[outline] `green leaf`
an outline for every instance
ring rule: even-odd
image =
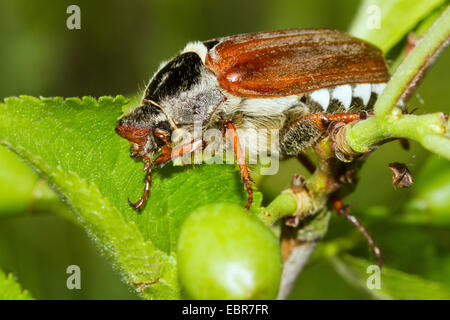
[[[362,39],[364,39],[376,45],[386,53],[406,35],[409,31],[413,29],[418,22],[424,18],[435,9],[447,1],[444,0],[411,1],[409,0],[367,0],[363,1],[353,22],[350,28],[350,33]],[[377,21],[379,17],[379,26]]]
[[[22,289],[18,282],[17,282],[12,274],[7,275],[0,269],[0,300],[31,300],[33,299],[28,291]]]
[[[368,269],[369,266],[373,266],[373,264],[365,260],[347,255],[340,257],[334,257],[330,259],[338,273],[351,284],[365,291],[375,298],[380,299],[450,299],[450,288],[435,282],[427,280],[393,269],[384,266],[381,270],[380,279],[380,288],[369,289],[367,283],[375,284],[370,277],[376,273],[372,270]]]
[[[0,215],[22,213],[26,211],[30,204],[30,200],[32,196],[33,190],[39,178],[24,162],[18,161],[18,158],[15,154],[3,147],[0,147]],[[18,183],[10,183],[13,181]]]
[[[143,296],[150,299],[165,299],[180,298],[176,269],[175,253],[178,234],[183,221],[192,210],[202,205],[220,201],[244,204],[246,197],[236,167],[223,165],[203,165],[192,168],[167,166],[154,174],[151,199],[141,214],[129,208],[126,198],[137,199],[141,194],[144,183],[143,164],[129,158],[129,143],[115,134],[114,129],[122,110],[128,102],[121,95],[115,98],[103,97],[98,100],[88,97],[81,99],[43,98],[39,99],[25,96],[20,98],[8,98],[0,108],[0,141],[29,162],[70,204],[93,239],[110,258],[129,284],[134,284]]]
[[[76,222],[75,217],[67,206],[61,201],[59,197],[49,186],[46,182],[42,179],[23,161],[14,153],[0,145],[0,216],[32,214],[55,214]]]

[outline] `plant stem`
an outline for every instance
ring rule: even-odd
[[[449,41],[450,31],[450,5],[449,5],[399,66],[383,92],[374,106],[375,117],[349,125],[345,129],[346,144],[356,152],[365,153],[384,140],[391,138],[408,138],[419,142],[425,148],[450,160],[450,140],[448,134],[448,119],[441,113],[429,114],[420,116],[403,114],[401,110],[395,106],[400,99],[406,101],[422,79],[426,71]]]
[[[270,226],[283,217],[291,216],[298,210],[298,206],[296,197],[292,193],[284,192],[279,195],[266,207],[258,214],[258,217],[266,224]]]
[[[308,262],[312,254],[328,230],[328,224],[332,213],[327,209],[325,208],[307,224],[299,229],[296,233],[293,239],[282,239],[286,245],[284,246],[283,251],[288,247],[289,252],[284,262],[282,278],[280,289],[277,299],[282,300],[287,299],[295,285],[298,277]]]
[[[292,180],[290,188],[286,190],[275,199],[271,204],[261,211],[258,215],[267,225],[271,226],[280,219],[287,216],[292,216],[292,221],[285,221],[288,226],[283,229],[287,232],[282,232],[281,240],[284,262],[282,278],[278,299],[287,299],[295,284],[296,280],[319,243],[327,231],[329,218],[331,213],[326,207],[328,196],[331,192],[335,191],[338,185],[333,182],[334,172],[335,166],[330,163],[336,162],[328,157],[330,151],[327,143],[323,143],[321,148],[319,165],[313,175],[306,182],[300,175],[295,175]]]
[[[375,145],[386,139],[397,137],[408,138],[419,142],[427,149],[450,160],[450,139],[445,135],[446,129],[446,121],[445,116],[441,113],[428,114],[419,116],[415,115],[404,115],[395,112],[384,119],[380,124],[375,117],[357,123],[346,128],[346,140],[349,146],[355,151],[362,153],[366,152]]]
[[[309,260],[310,257],[315,250],[319,243],[320,242],[314,241],[316,242],[309,242],[296,246],[292,249],[291,253],[288,258],[284,263],[282,276],[282,280],[280,285],[280,289],[276,300],[284,300],[288,298],[292,291],[294,287],[298,277],[302,271]]]
[[[450,34],[450,4],[444,11],[441,16],[430,28],[423,38],[418,42],[416,46],[407,56],[397,69],[388,84],[383,93],[377,101],[374,107],[375,116],[378,122],[382,122],[387,115],[391,112],[397,102],[409,86],[415,86],[416,78],[421,75],[421,70],[426,68],[433,62],[434,58],[447,42]]]

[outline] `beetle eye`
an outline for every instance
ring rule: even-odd
[[[168,133],[171,131],[171,127],[169,123],[170,122],[164,121],[159,123],[158,123],[157,127],[159,130],[160,131],[164,131]]]

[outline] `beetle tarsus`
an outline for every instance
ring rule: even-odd
[[[128,202],[130,206],[131,207],[136,210],[140,211],[145,205],[149,197],[151,186],[152,169],[152,165],[153,163],[146,162],[145,167],[147,172],[146,177],[146,181],[143,193],[141,197],[136,203],[131,202],[128,198]]]
[[[244,181],[245,186],[247,191],[248,197],[247,203],[245,207],[246,210],[250,210],[249,209],[253,201],[253,191],[251,185],[252,182],[253,184],[253,180],[249,177],[249,179],[245,180]]]
[[[345,205],[337,194],[330,195],[330,200],[333,207],[338,214],[343,216],[356,227],[361,232],[368,242],[377,259],[379,267],[381,268],[383,264],[383,260],[382,256],[381,251],[369,233],[361,223],[356,217],[350,214],[348,205]]]
[[[128,197],[128,202],[129,206],[136,210],[140,210],[139,201],[135,203],[133,203]]]
[[[144,166],[143,171],[146,172],[148,171],[151,165],[151,162],[149,161],[147,161]]]
[[[177,157],[194,151],[200,148],[204,148],[206,146],[206,142],[202,139],[196,139],[188,143],[173,149],[168,144],[164,146],[161,151],[161,155],[153,161],[147,158],[143,170],[145,172],[147,172],[146,177],[146,182],[143,194],[140,200],[134,203],[128,200],[129,205],[134,209],[139,211],[143,208],[147,201],[150,195],[152,171],[155,165],[160,165],[161,168],[167,163]]]

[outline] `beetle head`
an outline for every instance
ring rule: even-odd
[[[153,156],[160,151],[165,142],[161,138],[163,135],[170,143],[171,128],[164,114],[158,110],[148,105],[142,105],[120,119],[118,125],[115,130],[117,134],[131,142],[130,155],[133,158],[139,159],[143,158],[152,159]]]

